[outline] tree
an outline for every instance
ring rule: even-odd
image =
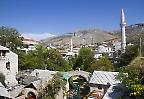
[[[114,69],[113,65],[110,60],[106,57],[103,57],[98,60],[95,60],[92,64],[89,69],[90,72],[93,72],[95,70],[108,71],[112,71]]]
[[[61,74],[59,73],[58,73],[54,75],[52,80],[50,81],[48,85],[44,90],[44,96],[42,96],[46,98],[44,99],[55,99],[55,95],[61,90],[59,89],[63,89],[64,90],[66,82],[67,81],[64,81]]]
[[[139,46],[137,45],[131,45],[133,46],[129,46],[126,48],[126,52],[121,55],[120,60],[121,64],[119,65],[123,66],[127,66],[134,58],[138,56],[138,50]]]
[[[46,57],[47,53],[47,49],[42,46],[43,45],[38,45],[36,48],[36,50],[31,51],[26,54],[22,52],[19,52],[19,68],[22,69],[36,69],[34,68],[40,69],[44,69],[46,64],[45,63],[46,59],[47,61]]]
[[[18,57],[20,58],[19,61],[20,69],[36,69],[34,68],[43,69],[48,69],[58,71],[67,71],[71,70],[71,68],[69,64],[68,65],[68,61],[64,60],[58,51],[54,49],[48,49],[42,46],[43,45],[38,45],[36,48],[36,50],[28,52],[28,53],[24,55],[23,53],[18,54],[22,56]]]
[[[0,39],[1,45],[6,47],[11,48],[9,49],[15,52],[17,52],[17,48],[22,46],[23,45],[22,40],[23,38],[19,36],[21,36],[19,32],[14,28],[6,27],[2,26],[1,28],[0,26]]]
[[[61,71],[68,71],[72,69],[68,62],[69,61],[67,61],[64,59],[62,57],[59,52],[55,49],[49,49],[47,55],[48,55],[48,59],[46,63],[47,64],[47,68],[52,70]]]
[[[120,58],[121,58],[121,64],[122,66],[126,66],[134,59],[138,56],[139,56],[140,52],[140,45],[138,44],[134,44],[136,45],[127,46],[126,48],[126,52],[122,54]],[[144,56],[144,50],[143,52],[144,48],[144,46],[142,43],[141,48],[141,55]]]
[[[83,70],[87,71],[87,70],[91,65],[94,60],[94,54],[91,50],[90,48],[81,48],[79,52],[79,54],[77,58],[76,56],[76,60],[74,64],[73,69],[80,68]]]
[[[123,95],[128,96],[135,99],[143,99],[144,95],[144,58],[140,57],[135,58],[128,66],[126,66],[121,68],[120,71],[118,79],[120,79],[122,82],[124,86],[123,90],[124,89],[126,89],[121,91],[126,94]]]
[[[5,77],[1,72],[0,75],[0,82],[5,86],[6,86],[5,81]]]
[[[19,51],[18,54],[18,66],[20,70],[28,69],[28,67],[26,63],[27,61],[27,56],[26,58],[27,54],[26,56],[25,52],[23,52]],[[30,67],[29,66],[29,68],[30,68]]]

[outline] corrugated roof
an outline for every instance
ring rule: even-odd
[[[2,84],[0,81],[0,96],[7,97],[7,98],[11,98],[10,95],[7,90]]]
[[[90,83],[97,84],[109,85],[113,85],[119,83],[121,82],[117,79],[115,78],[117,77],[119,72],[114,72],[100,71],[94,71],[93,74],[90,79]]]
[[[35,76],[26,76],[23,80],[22,84],[23,82],[23,84],[27,85],[34,81],[38,80],[39,79]]]
[[[41,87],[38,85],[42,85],[44,88],[53,77],[53,74],[56,74],[58,72],[56,71],[42,70],[36,69],[29,75],[34,76],[40,79],[41,80],[37,80],[30,83],[33,84],[36,89],[39,89]]]

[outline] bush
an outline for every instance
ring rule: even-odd
[[[5,86],[6,86],[5,81],[5,77],[1,72],[0,75],[0,82]]]

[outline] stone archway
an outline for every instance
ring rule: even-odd
[[[80,76],[84,77],[87,81],[89,81],[91,73],[84,71],[80,71],[82,70],[78,71],[70,71],[67,73],[68,79],[73,76]]]
[[[69,80],[70,78],[75,76],[79,77],[84,78],[87,83],[88,83],[91,75],[91,73],[83,71],[79,70],[81,71],[70,71],[64,74],[65,77],[63,77],[67,80],[66,87],[66,92],[71,91],[69,89],[70,85]]]
[[[88,82],[89,82],[91,74],[91,73],[84,71],[78,70],[80,71],[73,71],[65,72],[63,75],[63,77],[67,80],[66,87],[66,91],[70,90],[69,89],[69,78],[73,76],[80,76],[84,77],[87,81]]]
[[[81,96],[85,96],[86,95],[90,92],[90,88],[88,83],[89,83],[86,79],[85,77],[78,75],[73,75],[75,76],[71,76],[68,81],[69,81],[69,90],[71,90],[75,89],[76,85],[79,85],[76,87],[79,87],[80,93]]]
[[[36,99],[36,97],[35,93],[34,93],[30,91],[27,95],[27,99]]]
[[[37,90],[35,90],[32,88],[25,88],[22,90],[22,94],[26,95],[24,96],[26,97],[29,99],[37,99],[38,95],[38,94]],[[33,97],[30,97],[31,96]],[[30,98],[28,98],[28,97],[29,97]]]

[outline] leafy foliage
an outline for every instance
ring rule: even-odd
[[[139,49],[138,45],[132,45],[134,46],[129,46],[126,48],[126,52],[122,54],[120,58],[121,64],[121,66],[127,66],[134,58],[138,56],[138,47]]]
[[[72,59],[73,65],[73,69],[76,70],[74,69],[79,68],[86,71],[93,72],[94,70],[98,70],[111,71],[114,69],[112,62],[105,56],[101,58],[98,60],[97,61],[94,57],[94,54],[90,48],[81,48],[79,52],[79,54],[76,58],[75,56],[75,59]]]
[[[19,36],[21,36],[19,32],[14,28],[11,28],[2,26],[1,28],[0,26],[0,39],[1,45],[6,47],[11,48],[9,49],[15,52],[17,52],[17,48],[22,46],[23,45],[22,40],[23,38]]]
[[[71,70],[71,68],[67,61],[63,59],[58,51],[54,49],[48,49],[42,46],[43,45],[38,45],[36,48],[36,50],[28,52],[27,54],[21,53],[18,55],[20,56],[19,59],[19,65],[20,69],[36,69],[34,68],[43,69],[48,69],[58,71],[67,71]]]
[[[47,54],[48,56],[48,61],[46,62],[47,64],[47,68],[52,70],[61,71],[67,71],[71,70],[71,66],[69,65],[68,61],[64,60],[58,51],[54,49],[49,49]]]
[[[58,73],[57,74],[53,76],[53,78],[49,83],[47,87],[46,87],[44,91],[46,92],[44,97],[47,97],[44,99],[55,99],[55,95],[59,92],[57,91],[60,91],[61,87],[63,90],[66,83],[62,78],[62,75]]]
[[[144,65],[140,63],[144,63],[143,59],[142,61],[141,58],[137,57],[139,58],[137,58],[134,60],[133,61],[129,66],[123,67],[121,68],[120,73],[118,78],[120,79],[125,86],[125,90],[122,91],[125,93],[127,93],[128,96],[139,99],[143,99],[144,95],[144,68],[143,68],[144,66],[140,66],[140,65]],[[136,63],[138,62],[139,64]]]
[[[5,86],[6,85],[5,82],[5,77],[1,72],[0,75],[0,82]]]
[[[90,48],[81,48],[79,52],[79,54],[77,58],[76,56],[76,61],[75,61],[73,69],[75,69],[79,67],[80,68],[83,70],[87,70],[91,65],[94,60],[94,54],[91,50]]]
[[[103,57],[98,60],[96,60],[94,61],[89,69],[89,71],[93,72],[93,70],[97,70],[106,71],[112,71],[114,69],[113,65],[110,60],[106,57]]]

